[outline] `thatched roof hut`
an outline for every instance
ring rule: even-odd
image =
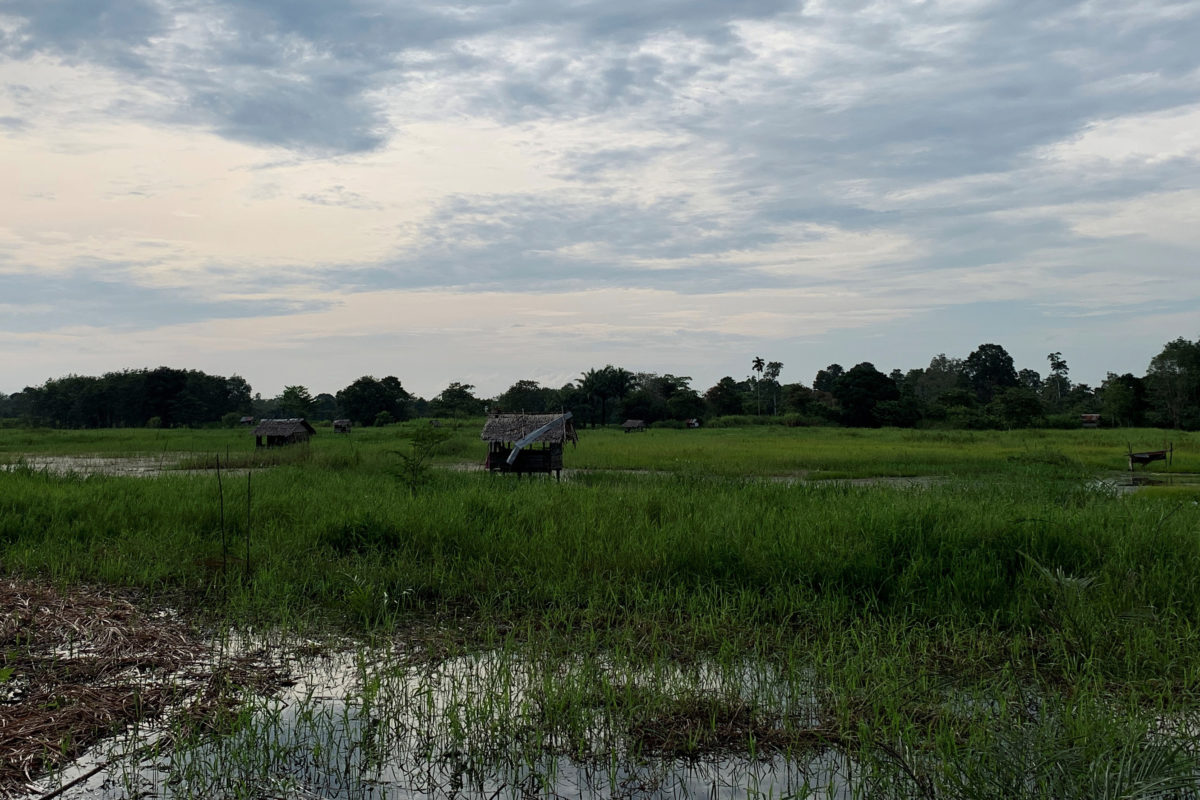
[[[260,447],[265,446],[269,447],[287,444],[306,442],[315,433],[315,429],[303,418],[290,418],[288,419],[262,419],[253,432],[256,439],[256,446]]]
[[[518,441],[541,427],[553,422],[557,422],[535,439],[533,443],[556,443],[561,444],[568,440],[578,443],[578,436],[571,421],[562,415],[548,414],[492,414],[488,418],[481,433],[481,440],[488,442],[511,443]]]
[[[522,473],[553,472],[558,476],[563,466],[563,450],[565,441],[578,442],[578,436],[568,415],[541,414],[493,414],[488,417],[481,433],[481,439],[489,444],[486,467],[493,471]],[[517,452],[512,464],[507,462],[516,444],[543,427],[547,428]]]
[[[645,432],[647,428],[647,424],[644,420],[636,419],[627,419],[623,424],[624,432],[628,433],[632,431]]]
[[[333,429],[335,433],[346,434],[350,433],[352,425],[352,421],[349,419],[335,419],[332,423]]]

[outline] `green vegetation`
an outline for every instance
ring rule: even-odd
[[[560,756],[599,764],[732,752],[799,759],[832,748],[852,759],[854,792],[897,797],[1177,796],[1180,786],[1194,794],[1198,755],[1192,744],[1200,703],[1200,506],[1186,486],[1124,496],[1095,477],[1123,468],[1126,441],[1143,450],[1167,438],[1163,431],[943,432],[765,428],[701,431],[585,432],[567,464],[581,469],[560,484],[444,468],[423,473],[419,492],[396,478],[394,455],[414,423],[338,437],[322,432],[309,446],[278,450],[288,462],[218,485],[215,473],[167,473],[160,477],[65,476],[21,466],[0,474],[0,561],[3,571],[68,584],[85,582],[143,589],[218,626],[247,624],[306,631],[329,626],[362,638],[420,645],[420,658],[434,665],[453,657],[497,658],[506,674],[537,687],[524,704],[497,703],[481,689],[454,705],[461,745],[480,774],[514,760],[543,773]],[[210,452],[234,464],[254,456],[244,431],[139,431],[127,432],[0,432],[0,453],[11,462],[20,453],[119,452],[106,436],[135,452],[189,453],[193,468]],[[175,757],[233,758],[220,750],[235,742],[246,769],[271,771],[277,753],[245,753],[271,715],[234,719],[232,738],[198,741]],[[362,668],[364,685],[356,700],[404,708],[414,686],[385,658]],[[443,465],[482,460],[477,425],[462,425],[441,444]],[[761,479],[801,477],[923,475],[941,479],[908,486]],[[1200,468],[1192,439],[1175,434],[1176,472]],[[415,758],[422,751],[398,728],[371,733]]]
[[[784,363],[756,356],[749,360],[750,375],[740,381],[726,375],[701,395],[688,376],[630,371],[612,364],[589,369],[557,389],[523,378],[493,398],[476,397],[474,384],[453,381],[430,401],[409,393],[396,376],[363,376],[336,393],[312,395],[304,385],[289,385],[274,399],[251,393],[251,386],[239,376],[225,377],[164,367],[108,373],[99,377],[71,375],[9,395],[0,392],[0,429],[37,425],[58,428],[142,427],[150,429],[239,425],[243,418],[305,417],[311,421],[351,420],[359,427],[383,427],[415,418],[444,417],[460,420],[492,411],[535,413],[572,412],[580,423],[607,425],[627,419],[678,426],[701,418],[715,425],[762,424],[974,430],[1078,429],[1087,414],[1090,426],[1132,428],[1149,424],[1185,430],[1200,430],[1200,341],[1172,340],[1150,362],[1145,376],[1110,373],[1098,387],[1071,382],[1069,366],[1060,351],[1048,354],[1049,373],[1017,368],[1007,350],[995,343],[981,344],[964,359],[936,354],[926,367],[884,373],[865,360],[847,369],[836,363],[816,372],[811,388],[799,382],[780,383]]]

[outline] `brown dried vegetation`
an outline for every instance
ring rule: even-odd
[[[168,711],[178,710],[185,726],[208,725],[219,711],[232,707],[240,687],[280,685],[283,675],[261,651],[223,660],[214,657],[212,645],[199,631],[168,611],[139,608],[130,597],[91,587],[62,588],[29,580],[0,578],[0,719],[0,797],[28,792],[30,783],[42,773],[68,764],[101,739],[132,725],[161,720]]]

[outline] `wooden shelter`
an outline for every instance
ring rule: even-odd
[[[332,424],[334,433],[343,434],[350,434],[352,423],[350,419],[335,419]]]
[[[636,419],[627,419],[622,426],[625,433],[634,432],[645,432],[647,429],[647,425],[644,420]]]
[[[563,415],[543,414],[510,414],[494,413],[487,418],[480,438],[489,444],[485,466],[491,471],[506,473],[553,473],[559,478],[563,465],[563,451],[566,440],[577,445],[578,437],[568,413]],[[515,458],[509,463],[515,449]]]
[[[1101,421],[1101,415],[1097,413],[1084,413],[1080,415],[1080,423],[1083,428],[1099,428]]]
[[[1129,462],[1129,469],[1132,473],[1135,465],[1140,465],[1144,467],[1155,461],[1166,461],[1169,467],[1173,462],[1173,443],[1165,443],[1162,450],[1134,452],[1129,444],[1128,460]]]
[[[315,429],[303,418],[292,418],[288,419],[262,419],[254,431],[256,442],[256,447],[271,447],[306,442],[315,433]]]

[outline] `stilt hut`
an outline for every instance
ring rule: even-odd
[[[334,433],[341,434],[349,434],[351,431],[352,423],[350,419],[335,419],[332,424]]]
[[[553,473],[559,478],[563,465],[563,451],[566,440],[577,445],[578,437],[568,413],[562,415],[506,414],[496,413],[487,417],[480,439],[488,443],[486,466],[490,471],[506,473]],[[517,450],[515,458],[509,463],[513,450]]]
[[[270,447],[307,442],[311,436],[315,434],[315,430],[304,418],[292,418],[290,419],[263,419],[254,430],[256,442],[256,447]]]

